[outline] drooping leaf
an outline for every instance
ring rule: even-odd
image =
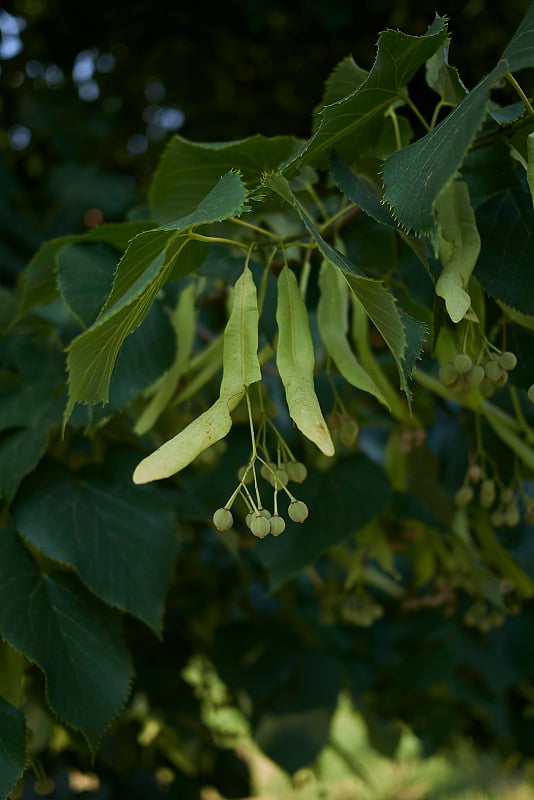
[[[14,504],[14,517],[17,528],[26,540],[53,560],[73,567],[87,587],[100,599],[139,618],[160,634],[166,593],[173,570],[177,552],[176,522],[173,514],[155,487],[139,490],[106,468],[90,469],[75,473],[49,463],[25,483]]]
[[[246,192],[240,177],[233,171],[222,177],[217,184],[200,203],[195,211],[184,217],[171,223],[167,228],[148,231],[133,240],[118,266],[112,291],[100,315],[92,326],[72,341],[68,348],[69,396],[64,419],[68,420],[76,403],[104,403],[108,401],[110,380],[118,353],[126,337],[138,327],[146,316],[161,287],[172,271],[176,278],[175,262],[179,260],[182,249],[187,248],[189,241],[186,231],[192,228],[241,214],[245,208]]]
[[[482,204],[477,211],[476,219],[482,242],[481,251],[474,273],[484,289],[490,296],[527,315],[534,315],[534,274],[532,267],[534,256],[534,211],[530,194],[524,191],[512,191],[497,196]]]
[[[304,500],[309,508],[309,516],[301,526],[289,521],[283,535],[275,539],[270,537],[264,540],[258,552],[258,557],[269,573],[271,590],[274,590],[291,578],[302,568],[314,562],[320,554],[362,527],[374,517],[381,513],[388,501],[390,489],[389,483],[383,470],[364,455],[358,455],[340,461],[326,472],[313,472],[299,488],[298,498]]]
[[[346,146],[353,152],[364,153],[375,144],[382,126],[385,112],[390,106],[403,97],[405,88],[417,71],[437,49],[447,41],[446,19],[437,17],[423,36],[410,36],[399,31],[387,30],[380,33],[376,58],[372,68],[366,79],[359,84],[357,75],[353,92],[339,100],[321,108],[316,118],[314,134],[300,150],[281,167],[285,175],[290,176],[305,163],[314,166],[324,164],[329,153],[334,149],[344,156]]]
[[[433,226],[433,208],[436,197],[458,170],[486,116],[492,86],[508,72],[515,72],[526,67],[534,66],[534,6],[531,5],[499,62],[494,69],[481,80],[459,105],[454,108],[442,122],[420,139],[402,150],[391,155],[385,162],[383,172],[385,189],[384,198],[399,223],[408,231],[425,233],[430,232]]]
[[[24,716],[20,710],[9,703],[0,696],[0,797],[6,798],[18,780],[22,777],[26,762],[26,729]]]
[[[273,170],[292,153],[299,142],[294,137],[284,136],[269,138],[259,135],[236,141],[217,143],[202,143],[189,141],[176,134],[170,141],[163,155],[149,190],[149,200],[152,217],[162,223],[166,223],[193,211],[223,174],[234,168],[242,173],[244,182],[251,188],[260,182],[262,172]]]
[[[102,734],[125,702],[132,678],[132,665],[122,638],[119,614],[95,599],[72,574],[56,572],[41,574],[14,531],[5,528],[0,536],[0,635],[14,647],[39,666],[46,677],[47,698],[54,713],[69,725],[83,733],[94,750]]]

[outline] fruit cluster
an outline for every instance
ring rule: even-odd
[[[517,495],[512,487],[498,486],[496,481],[484,474],[478,464],[472,464],[468,471],[462,487],[455,494],[455,503],[458,508],[465,508],[469,505],[478,497],[478,502],[481,508],[491,510],[490,521],[493,527],[515,527],[521,521],[521,514]]]
[[[307,478],[307,469],[303,463],[293,460],[278,463],[265,460],[257,455],[238,471],[238,486],[225,506],[216,510],[213,516],[213,526],[220,531],[229,531],[234,523],[231,507],[236,497],[240,495],[249,509],[245,517],[245,524],[256,537],[263,538],[270,534],[276,537],[285,531],[286,524],[284,517],[279,513],[278,502],[278,494],[281,490],[289,497],[288,516],[294,523],[302,523],[308,518],[308,508],[305,502],[296,498],[288,488],[288,482],[301,483]],[[273,513],[262,506],[258,484],[258,475],[266,481],[274,490],[274,504]],[[247,484],[254,484],[256,501],[248,488]],[[262,462],[259,472],[256,468],[256,461]]]
[[[473,361],[472,357],[466,353],[457,353],[452,360],[442,365],[439,370],[439,378],[442,384],[452,392],[459,395],[464,394],[474,386],[478,386],[481,393],[484,397],[490,397],[498,388],[503,386],[508,382],[509,372],[514,369],[517,364],[517,357],[512,351],[490,351],[486,349],[480,355],[477,360]]]

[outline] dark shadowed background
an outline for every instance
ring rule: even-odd
[[[266,135],[291,134],[309,136],[312,110],[321,98],[323,83],[337,63],[349,54],[364,68],[372,66],[379,31],[390,26],[411,34],[422,34],[437,13],[449,17],[451,34],[450,63],[457,67],[468,88],[493,66],[528,6],[527,0],[497,2],[446,0],[364,0],[269,2],[231,0],[208,7],[198,3],[165,1],[117,3],[107,1],[19,0],[0,8],[0,177],[0,276],[10,284],[42,240],[100,222],[122,218],[127,210],[143,200],[144,190],[166,141],[176,132],[192,140],[221,141],[262,133]]]

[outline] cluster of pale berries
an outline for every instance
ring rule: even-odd
[[[473,502],[478,494],[478,502],[481,507],[488,510],[492,509],[490,517],[491,524],[495,527],[515,527],[521,521],[521,513],[516,493],[512,487],[499,487],[496,481],[486,476],[479,464],[472,464],[468,471],[463,486],[455,493],[455,502],[458,508],[465,508]],[[526,506],[525,519],[530,525],[534,520],[534,505],[530,503]]]
[[[265,460],[256,455],[255,459],[239,469],[238,476],[239,482],[238,486],[225,506],[217,509],[213,515],[213,525],[219,531],[229,531],[234,523],[231,507],[235,499],[240,494],[249,510],[245,518],[245,524],[256,537],[263,538],[270,534],[276,537],[285,531],[286,523],[278,508],[278,494],[281,490],[289,497],[288,516],[294,523],[302,523],[308,518],[308,508],[305,502],[296,498],[287,487],[289,482],[301,484],[307,477],[307,470],[304,464],[295,460],[277,463]],[[258,475],[255,464],[256,459],[262,463],[258,474],[274,488],[274,504],[273,513],[262,506],[258,489]],[[248,488],[248,484],[254,484],[256,501]]]
[[[465,393],[473,386],[478,386],[482,395],[489,398],[498,388],[507,384],[509,372],[514,369],[517,364],[517,356],[509,350],[503,352],[485,352],[481,358],[475,363],[467,353],[457,353],[452,360],[442,365],[439,370],[439,378],[443,385],[452,392],[459,395]]]

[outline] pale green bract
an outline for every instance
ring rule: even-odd
[[[164,374],[159,382],[149,403],[135,425],[134,432],[138,435],[142,435],[151,429],[168,404],[176,388],[178,382],[186,370],[190,360],[195,336],[196,314],[195,308],[196,290],[195,283],[190,283],[181,293],[172,320],[173,326],[176,332],[177,344],[176,358],[171,368]]]
[[[258,344],[258,312],[256,286],[249,268],[245,266],[244,272],[234,286],[232,309],[223,336],[223,374],[219,398],[215,403],[170,440],[140,462],[133,473],[133,483],[142,484],[169,477],[185,468],[202,452],[225,437],[232,427],[231,412],[243,398],[248,385],[261,380],[261,370],[257,354]]]
[[[373,395],[389,409],[389,405],[377,385],[358,360],[350,345],[347,337],[348,325],[349,295],[349,287],[345,278],[339,269],[329,261],[324,260],[321,266],[319,277],[320,296],[317,307],[317,319],[320,335],[327,352],[346,381],[356,388],[369,393]]]
[[[435,288],[436,294],[444,299],[448,315],[454,323],[458,323],[465,317],[471,306],[471,299],[468,288],[470,278],[479,256],[481,244],[467,185],[464,181],[456,180],[448,184],[436,201],[436,215],[440,230],[440,255],[443,267]]]
[[[276,316],[279,332],[276,354],[276,361],[281,380],[284,386],[289,413],[298,429],[327,456],[334,456],[335,449],[327,426],[322,414],[314,386],[313,374],[315,359],[306,306],[301,296],[295,274],[286,265],[281,271],[278,278],[278,299]]]

